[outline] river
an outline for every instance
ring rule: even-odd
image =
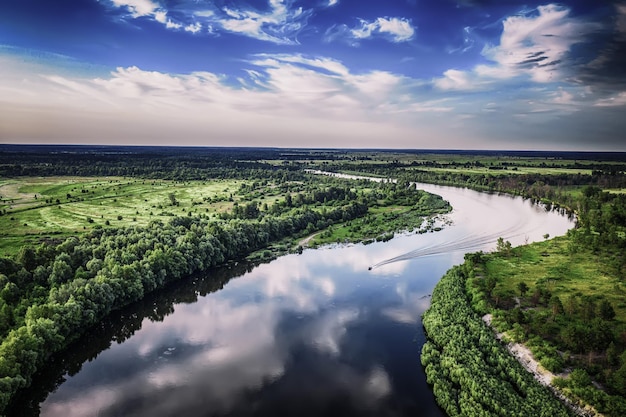
[[[517,245],[563,234],[574,224],[569,218],[522,199],[455,188],[420,184],[420,188],[440,195],[454,206],[441,232],[398,235],[389,242],[366,245],[331,246],[282,257],[271,262],[254,267],[243,264],[210,272],[162,291],[114,315],[79,341],[66,355],[54,359],[17,404],[19,415],[55,417],[106,416],[341,416],[443,416],[426,382],[419,356],[425,338],[420,318],[430,302],[430,294],[437,281],[452,265],[462,263],[464,252],[494,249],[498,236]]]

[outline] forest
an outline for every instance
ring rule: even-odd
[[[623,301],[626,260],[624,248],[626,240],[626,158],[620,154],[413,151],[191,148],[74,147],[0,146],[0,307],[0,412],[53,354],[67,349],[81,334],[99,324],[113,312],[140,301],[153,291],[214,267],[246,258],[267,259],[291,251],[302,251],[299,240],[310,236],[312,245],[392,239],[394,231],[422,231],[424,217],[445,213],[451,209],[445,201],[416,189],[411,182],[426,182],[522,196],[549,209],[559,209],[577,217],[577,227],[566,236],[515,248],[502,241],[494,253],[467,254],[465,264],[448,272],[433,293],[432,304],[422,320],[429,338],[422,351],[422,361],[440,406],[450,415],[567,415],[570,411],[525,371],[495,337],[494,331],[505,332],[506,340],[526,343],[545,368],[555,372],[570,370],[565,376],[554,380],[553,385],[574,401],[610,416],[625,415],[626,377],[626,305]],[[350,181],[309,174],[312,169],[398,180],[394,182]],[[493,314],[493,331],[480,318],[486,313]]]

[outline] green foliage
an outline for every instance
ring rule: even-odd
[[[351,199],[342,195],[340,201],[327,199],[323,210],[315,210],[302,204],[270,215],[214,220],[196,216],[172,217],[169,222],[154,221],[145,226],[99,229],[78,237],[70,237],[56,244],[21,250],[16,260],[0,257],[0,310],[2,342],[0,350],[0,414],[15,391],[29,384],[33,374],[51,354],[63,349],[84,331],[98,322],[111,311],[141,299],[147,293],[195,272],[205,270],[230,260],[242,259],[249,254],[283,238],[318,230],[334,223],[352,220],[366,214],[369,208],[353,194]],[[269,252],[260,252],[265,259]],[[246,206],[259,208],[255,203]]]
[[[505,252],[485,256],[482,263],[472,263],[474,278],[470,278],[467,286],[474,309],[504,318],[493,322],[498,331],[506,331],[509,337],[530,347],[536,359],[547,369],[559,373],[565,366],[578,368],[570,377],[557,382],[574,401],[590,404],[599,411],[610,416],[621,416],[626,406],[626,377],[626,370],[620,357],[625,347],[623,336],[626,332],[626,314],[622,287],[623,255],[621,248],[625,247],[626,235],[613,233],[624,227],[621,220],[607,218],[606,214],[623,212],[624,200],[593,189],[584,191],[585,198],[580,203],[582,215],[579,229],[570,231],[567,236],[514,249],[517,257],[505,261]],[[515,290],[520,296],[521,307],[502,301],[502,295]],[[592,381],[600,383],[604,388],[603,392],[593,385]]]
[[[428,342],[424,345],[421,358],[426,372],[428,383],[432,385],[438,403],[449,416],[569,416],[568,411],[547,389],[539,384],[508,352],[495,338],[493,333],[472,309],[465,293],[467,274],[462,267],[453,267],[440,281],[433,292],[431,307],[424,313],[423,324],[428,336]]]
[[[573,370],[569,376],[569,386],[572,388],[581,388],[588,387],[591,383],[591,379],[587,372],[583,369],[578,368]]]

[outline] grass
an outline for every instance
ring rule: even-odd
[[[570,242],[567,237],[559,237],[544,242],[515,248],[510,258],[502,257],[494,257],[487,265],[487,274],[498,278],[498,287],[507,292],[518,294],[518,283],[525,282],[528,286],[530,295],[538,285],[542,285],[549,289],[554,296],[558,296],[563,302],[573,295],[582,294],[594,297],[606,297],[612,305],[616,313],[616,320],[626,326],[626,286],[610,268],[610,255],[598,255],[580,248],[575,254],[570,253],[569,248]]]
[[[156,219],[165,220],[174,215],[203,214],[214,215],[231,209],[234,201],[243,199],[236,192],[243,181],[235,180],[214,180],[178,182],[174,181],[129,179],[118,177],[95,178],[85,177],[52,177],[42,178],[23,177],[14,179],[5,179],[0,182],[0,212],[4,213],[0,218],[0,249],[3,255],[15,254],[24,243],[34,243],[50,237],[62,237],[91,230],[95,227],[119,226],[134,224],[145,225]],[[170,194],[174,196],[177,204],[173,206]]]

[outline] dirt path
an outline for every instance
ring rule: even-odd
[[[535,358],[527,347],[519,343],[508,343],[506,347],[509,351],[520,363],[524,368],[528,371],[543,385],[547,387],[564,403],[579,416],[584,417],[600,417],[603,415],[591,410],[582,408],[573,403],[553,386],[551,385],[552,381],[555,377],[564,377],[569,376],[567,372],[555,374],[543,368]],[[492,314],[488,314],[481,319],[491,328]],[[496,333],[497,340],[502,340],[504,333]]]
[[[298,245],[304,247],[302,248],[308,247],[311,240],[316,236],[322,232],[317,232],[299,241]]]

